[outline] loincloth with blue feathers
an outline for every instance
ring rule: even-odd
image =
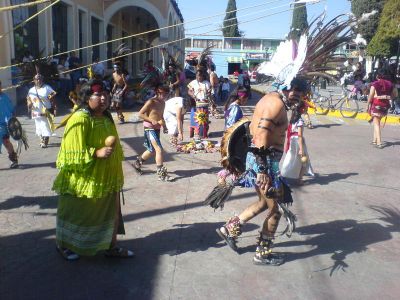
[[[251,138],[248,127],[250,122],[247,118],[243,118],[236,123],[225,132],[221,142],[221,155],[222,157],[221,164],[225,168],[218,173],[218,183],[204,201],[204,205],[208,205],[215,209],[220,208],[222,209],[232,193],[233,189],[237,186],[248,188],[258,188],[257,183],[257,173],[260,173],[259,166],[256,161],[256,155],[251,151],[255,148],[251,143]],[[274,199],[277,203],[281,212],[287,221],[288,225],[284,231],[289,237],[294,230],[296,218],[294,214],[287,208],[293,203],[292,192],[289,186],[280,175],[279,165],[283,152],[275,149],[269,149],[268,154],[264,157],[267,165],[268,174],[271,179],[270,187],[266,193],[266,197]]]

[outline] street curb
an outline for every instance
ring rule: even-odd
[[[322,115],[334,117],[344,119],[355,119],[360,120],[369,121],[371,117],[368,113],[363,112],[359,112],[355,117],[351,118],[345,118],[341,115],[339,110],[330,110],[325,114],[319,113],[321,114],[316,114],[316,111],[312,109],[309,109],[309,113],[311,113],[317,115]],[[400,116],[388,115],[387,117],[382,119],[381,123],[384,123],[394,125],[400,125]],[[264,94],[265,94],[265,91],[257,87],[251,87],[252,90],[259,93]]]

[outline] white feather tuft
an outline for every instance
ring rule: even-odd
[[[257,70],[258,73],[261,73],[275,78],[277,82],[282,83],[289,87],[292,80],[297,75],[301,68],[306,57],[307,49],[307,35],[301,35],[297,48],[297,55],[293,60],[293,51],[294,47],[293,45],[294,41],[290,40],[285,41],[280,44],[271,60],[271,61],[262,63]]]
[[[362,14],[361,19],[360,17],[359,22],[363,22],[367,21],[370,17],[378,13],[378,11],[376,10],[375,10],[371,11],[372,12]]]
[[[353,41],[358,45],[367,45],[367,43],[365,39],[359,34],[358,33],[356,37]]]

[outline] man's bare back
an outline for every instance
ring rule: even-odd
[[[253,141],[258,149],[262,147],[267,148],[271,147],[283,151],[284,148],[285,136],[288,124],[287,111],[279,93],[273,92],[264,96],[256,105],[250,126],[250,131],[253,137]]]

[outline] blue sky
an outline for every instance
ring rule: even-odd
[[[238,10],[237,14],[239,23],[239,29],[244,32],[245,37],[252,38],[282,38],[288,33],[291,23],[292,11],[287,11],[293,1],[287,0],[236,0]],[[210,31],[215,30],[222,25],[228,0],[177,0],[178,4],[186,22],[208,16],[212,16],[223,13],[223,15],[218,16],[199,21],[189,23],[185,25],[186,33],[197,34],[205,33],[213,35],[220,35],[222,31],[215,31],[208,33]],[[316,4],[308,4],[307,9],[309,21],[323,11],[325,6],[327,7],[327,21],[339,14],[350,12],[351,3],[347,0],[326,0]],[[258,7],[244,10],[239,10],[246,7],[258,5],[259,4],[264,4]],[[254,20],[258,18],[262,19]],[[202,26],[201,28],[195,28]]]

